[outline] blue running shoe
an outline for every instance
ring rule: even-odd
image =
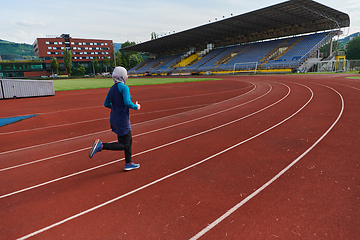
[[[91,158],[95,155],[94,154],[102,150],[103,146],[102,142],[99,139],[95,140],[95,141],[89,152],[89,158]]]
[[[140,167],[140,164],[136,164],[132,162],[130,163],[126,163],[125,166],[124,170],[128,171],[131,170],[136,169]]]

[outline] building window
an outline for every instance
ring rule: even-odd
[[[46,42],[46,44],[49,44],[49,42]]]
[[[48,49],[52,49],[52,47],[48,47]]]
[[[48,55],[52,54],[50,53],[52,52],[47,52]]]
[[[105,45],[108,45],[108,43],[105,43]]]

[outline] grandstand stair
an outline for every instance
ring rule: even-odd
[[[282,56],[293,47],[303,39],[305,37],[301,37],[298,39],[291,45],[283,52],[280,54],[275,58],[273,59],[276,60],[278,59]]]
[[[150,68],[150,69],[154,69],[163,63],[161,60],[159,63]]]
[[[286,39],[282,42],[267,54],[261,59],[259,61],[261,62],[266,61],[266,62],[274,56],[279,50],[288,40],[289,39]]]
[[[186,58],[181,60],[180,62],[176,64],[176,67],[185,67],[189,64],[194,61],[198,58],[198,53],[195,53]]]
[[[259,66],[259,68],[263,68],[261,67],[266,64],[269,60],[276,60],[280,58],[282,56],[294,46],[300,41],[301,41],[303,37],[301,37],[298,39],[292,44],[288,47],[287,48],[285,51],[281,52],[280,51],[280,50],[289,39],[287,39],[281,43],[274,49],[268,54],[260,60],[260,62],[263,61]]]
[[[188,64],[187,66],[191,66],[200,60],[202,57],[199,57],[197,58]]]
[[[137,66],[136,67],[134,70],[136,71],[143,67],[147,64],[148,61],[145,61],[141,64],[140,64]]]
[[[225,64],[238,55],[250,46],[251,45],[248,45],[239,51],[239,50],[242,46],[241,44],[239,47],[235,49],[230,53],[223,58],[218,61],[215,65],[217,65],[213,68],[217,68],[216,67],[221,64]]]

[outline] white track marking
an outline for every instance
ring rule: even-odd
[[[63,139],[55,141],[42,144],[35,145],[27,147],[11,150],[3,152],[0,152],[0,155],[2,155],[6,154],[20,151],[34,148],[38,147],[45,146],[57,143],[68,141],[85,137],[90,136],[107,132],[108,132],[112,131],[109,129],[107,130],[105,130],[97,132],[87,134],[75,137]]]
[[[172,100],[182,98],[187,98],[203,96],[210,95],[220,94],[229,92],[242,90],[248,88],[252,86],[248,86],[248,87],[241,88],[233,90],[229,90],[220,92],[211,93],[194,95],[178,97],[168,98],[161,99],[147,100],[141,101],[144,102],[150,102],[157,101]],[[71,111],[75,111],[87,109],[97,108],[104,107],[103,105],[97,105],[99,106],[94,106],[78,108],[68,109],[61,110],[48,112],[44,112],[36,113],[41,115],[57,113],[62,112]]]
[[[277,104],[285,99],[290,93],[290,89],[287,85],[288,89],[288,93],[282,98],[276,102],[262,109],[245,116],[224,124],[218,126],[198,133],[179,139],[147,150],[140,152],[136,154],[133,154],[133,157],[137,156],[153,151],[172,145],[203,134],[210,132],[229,125],[237,122],[254,115],[267,109]],[[26,188],[0,196],[0,199],[4,198],[20,193],[33,189],[53,183],[62,180],[94,170],[103,167],[122,161],[124,158],[116,160],[101,165],[71,174],[55,179],[36,185]]]
[[[62,127],[72,125],[85,123],[90,122],[99,121],[108,119],[108,116],[107,118],[103,118],[90,120],[76,122],[67,124],[63,124],[45,127],[31,129],[27,129],[18,131],[6,132],[0,133],[0,135],[4,135],[8,134],[19,133],[37,130],[47,129],[51,128]],[[138,115],[142,115],[156,113],[170,111],[183,109],[195,107],[202,107],[207,106],[212,104],[204,104],[202,105],[198,105],[185,107],[169,109],[156,111],[140,113],[135,113],[131,114],[134,116]],[[220,92],[215,93],[203,94],[188,96],[184,96],[184,98],[188,98],[201,96],[210,95],[221,94],[236,91],[243,90],[253,86],[249,86],[244,88],[239,89],[231,90]],[[65,111],[80,110],[87,109],[90,107],[86,107],[84,108],[80,108],[63,110],[44,113],[36,113],[39,115],[50,114]],[[149,101],[144,101],[142,102],[160,101],[158,100],[151,100]],[[174,99],[176,98],[168,98],[164,100]],[[104,107],[102,106],[94,106],[97,107]]]
[[[309,104],[313,97],[313,91],[310,99],[297,111],[293,114],[282,121],[263,131],[255,135],[254,136],[236,144],[228,148],[209,157],[198,162],[166,176],[156,180],[136,189],[120,196],[119,196],[101,204],[89,209],[67,218],[63,220],[43,228],[39,230],[22,237],[18,240],[24,240],[46,231],[62,224],[91,212],[110,204],[118,200],[137,192],[153,185],[171,177],[192,168],[205,162],[220,155],[233,149],[253,139],[260,136],[265,133],[275,128],[283,123],[287,121],[297,114]]]
[[[141,136],[152,133],[160,131],[174,127],[182,125],[196,121],[212,116],[219,114],[223,112],[232,110],[233,109],[252,102],[261,98],[268,94],[272,89],[273,88],[269,85],[270,89],[264,94],[247,102],[237,105],[231,108],[207,115],[206,115],[202,117],[186,121],[176,124],[161,128],[138,134],[133,136],[134,137]],[[3,171],[9,170],[20,167],[44,161],[58,157],[60,157],[68,155],[82,151],[88,150],[90,147],[80,149],[57,155],[41,159],[18,165],[1,169],[0,168],[0,172]],[[249,93],[255,90],[257,86],[251,91]],[[137,124],[133,124],[134,126],[137,125]],[[143,123],[138,123],[138,124],[142,124]],[[244,95],[239,95],[242,96]],[[229,100],[224,100],[227,101]],[[112,141],[115,142],[117,141]]]
[[[225,93],[236,91],[242,90],[252,87],[250,86],[246,87],[233,90],[229,90],[221,92],[209,93],[200,94],[196,95],[183,96],[167,98],[159,99],[149,100],[143,102],[165,101],[172,100],[174,100],[186,98],[198,97],[203,96],[213,95]]]
[[[68,152],[52,156],[40,159],[25,163],[0,169],[0,173],[1,172],[14,169],[17,168],[22,167],[33,164],[45,161],[56,158],[69,155],[83,151],[88,150],[92,147],[87,147],[85,148],[84,148]],[[115,142],[117,141],[112,141]]]
[[[95,119],[83,121],[76,122],[72,123],[64,124],[54,125],[52,126],[42,127],[30,129],[18,130],[20,131],[4,132],[0,133],[0,135],[5,135],[9,134],[20,133],[32,131],[48,129],[50,128],[54,128],[68,126],[79,124],[92,122],[104,120],[109,119],[107,118],[98,118],[100,119]]]
[[[46,129],[63,127],[68,126],[79,124],[87,123],[92,122],[105,120],[109,120],[109,117],[104,117],[106,118],[103,118],[88,120],[70,123],[64,124],[55,125],[51,126],[35,128],[31,129],[26,129],[17,131],[7,132],[0,133],[0,135],[5,135],[10,134],[27,132],[32,131],[42,130]],[[203,104],[201,105],[197,105],[184,107],[169,109],[155,111],[139,113],[133,113],[132,116],[143,115],[156,113],[165,112],[171,111],[184,109],[191,108],[199,108],[212,105],[213,104]]]
[[[101,131],[87,134],[75,137],[63,139],[55,141],[37,145],[16,149],[11,150],[3,152],[0,152],[0,155],[16,152],[20,151],[34,148],[49,145],[56,143],[73,140],[76,139],[93,135],[107,132],[111,132],[111,129]],[[189,111],[176,114],[151,120],[134,124],[131,126],[135,126],[148,123],[151,122],[173,117],[179,115],[196,111],[200,110],[198,109],[194,109],[196,110],[191,110]],[[256,89],[256,85],[252,85],[255,87],[252,90],[244,94],[216,103],[210,105],[210,106],[221,104],[228,101],[241,97],[250,93]],[[205,108],[209,106],[209,105],[207,106],[203,108]]]
[[[346,87],[351,88],[357,90],[359,90],[360,92],[360,89],[355,87],[343,84],[336,83],[332,83],[334,84]]]
[[[281,171],[275,176],[250,195],[236,205],[232,208],[227,211],[227,212],[210,224],[205,228],[190,239],[191,240],[195,240],[199,238],[205,234],[238,209],[258,194],[281,176],[306,155],[321,141],[324,139],[324,138],[332,129],[337,123],[341,117],[343,113],[344,109],[344,101],[342,96],[339,92],[332,88],[327,86],[324,86],[332,90],[338,94],[340,96],[342,105],[341,110],[337,118],[334,122],[324,134],[309,148],[291,163]],[[323,86],[325,85],[320,85]]]

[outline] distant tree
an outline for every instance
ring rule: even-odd
[[[122,45],[120,50],[119,50],[121,54],[121,64],[117,64],[121,66],[122,66],[128,70],[132,68],[143,61],[143,59],[138,52],[131,51],[127,51],[121,50],[124,48],[135,45],[137,43],[128,41],[123,44]]]
[[[133,68],[134,67],[140,63],[142,62],[142,57],[140,55],[136,54],[132,54],[131,56],[130,54],[129,61],[129,69]]]
[[[64,58],[64,64],[67,71],[69,75],[71,75],[72,65],[72,54],[70,49],[66,49],[65,47],[63,54]]]
[[[346,50],[346,59],[351,60],[360,59],[360,37],[356,37],[352,39],[352,40],[347,43]]]
[[[118,51],[116,51],[115,54],[115,59],[111,61],[111,66],[115,68],[117,66],[120,66],[121,64],[121,53]],[[114,56],[114,52],[112,52],[111,55]],[[116,66],[115,65],[116,63]]]
[[[106,54],[103,61],[103,65],[105,66],[106,70],[105,70],[107,73],[107,67],[109,66],[110,62],[109,58]]]
[[[99,58],[94,58],[92,61],[94,73],[95,74],[100,72],[100,65],[98,59]]]
[[[134,52],[120,50],[122,49],[136,44],[135,42],[126,41],[126,42],[122,44],[121,49],[119,50],[121,54],[121,64],[117,64],[121,66],[122,66],[127,69],[131,69],[128,67],[130,66],[129,61],[130,63],[130,55],[134,54]]]
[[[158,35],[154,32],[152,32],[151,35],[151,40],[157,39],[158,37]]]
[[[59,73],[59,63],[58,63],[56,58],[54,57],[53,57],[51,62],[51,66],[54,73],[57,74]]]
[[[324,45],[324,46],[320,48],[320,51],[322,54],[323,52],[326,57],[330,55],[330,44],[331,46],[330,42]],[[332,52],[339,50],[340,50],[339,48],[338,41],[333,41],[332,48]]]
[[[77,73],[82,76],[85,74],[86,70],[82,65],[79,65],[77,69]]]

